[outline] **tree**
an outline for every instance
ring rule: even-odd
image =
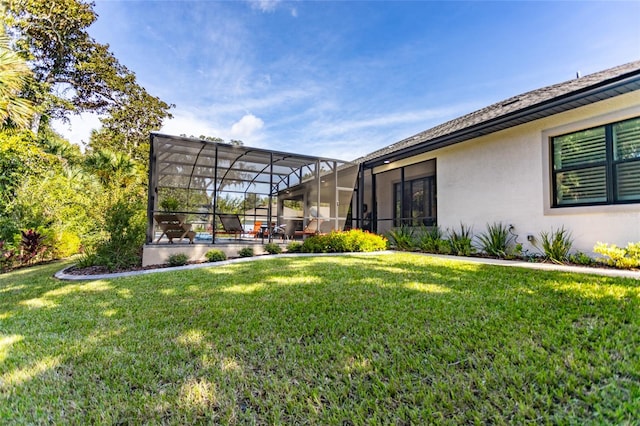
[[[0,27],[0,129],[15,127],[21,129],[29,129],[35,112],[34,105],[28,100],[22,97],[22,91],[31,76],[31,72],[26,63],[18,54],[9,48],[9,40],[3,33]]]
[[[87,29],[98,18],[93,9],[94,3],[86,3],[80,0],[5,0],[5,11],[1,18],[16,42],[17,50],[27,61],[33,70],[36,83],[28,94],[33,101],[44,106],[43,114],[47,117],[65,119],[69,113],[92,112],[111,115],[116,122],[124,123],[123,116],[134,111],[140,112],[151,104],[151,127],[160,127],[156,124],[169,115],[168,111],[171,106],[148,94],[145,89],[138,85],[134,74],[121,64],[109,50],[108,45],[98,43],[88,34]],[[112,127],[110,121],[106,121],[104,126],[118,130],[118,126]]]
[[[97,177],[101,184],[106,188],[123,188],[133,186],[141,180],[142,174],[140,169],[135,161],[130,158],[127,154],[120,152],[115,152],[105,149],[93,152],[86,157],[85,164],[88,170]]]
[[[122,102],[109,107],[107,116],[101,119],[102,129],[92,131],[89,146],[93,149],[108,149],[116,151],[123,151],[135,160],[144,165],[148,165],[149,145],[149,133],[160,129],[164,118],[171,117],[168,111],[171,106],[159,99],[148,94],[144,89],[137,85],[128,83],[121,94],[124,98]]]

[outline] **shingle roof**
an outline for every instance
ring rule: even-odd
[[[401,152],[421,150],[427,151],[467,140],[574,108],[634,90],[640,90],[640,61],[636,61],[578,78],[521,94],[507,99],[437,126],[354,160],[358,163],[369,162],[388,157],[400,156],[407,157]]]

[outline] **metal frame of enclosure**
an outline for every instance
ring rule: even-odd
[[[180,214],[192,226],[196,243],[216,243],[225,232],[217,214],[233,213],[238,215],[243,225],[243,237],[256,238],[257,222],[262,223],[264,229],[258,231],[262,237],[271,240],[276,230],[289,236],[305,233],[312,223],[318,233],[351,227],[351,207],[358,171],[357,164],[344,161],[203,140],[152,133],[150,137],[150,148],[147,243],[166,242],[161,239],[153,215],[171,213]]]

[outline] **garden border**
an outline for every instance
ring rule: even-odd
[[[82,281],[117,278],[164,272],[170,272],[195,269],[207,267],[221,266],[238,263],[271,259],[275,257],[303,257],[326,256],[355,255],[372,255],[402,253],[398,251],[386,250],[387,251],[339,253],[298,253],[257,256],[231,259],[218,262],[208,262],[175,267],[167,267],[155,269],[105,274],[85,275],[73,275],[65,272],[76,265],[69,266],[54,274],[55,278],[68,281]],[[415,252],[415,254],[457,261],[502,266],[516,267],[541,270],[558,271],[570,273],[589,274],[611,277],[628,278],[640,280],[640,271],[625,270],[554,264],[550,263],[532,262],[476,257],[468,257]]]

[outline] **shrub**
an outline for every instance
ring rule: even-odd
[[[500,222],[491,224],[492,225],[487,224],[487,231],[478,235],[478,240],[480,241],[481,249],[489,255],[499,257],[506,257],[511,238],[509,231],[509,227],[504,225]]]
[[[359,229],[353,229],[345,232],[349,246],[349,251],[358,252],[370,252],[386,250],[388,247],[388,240],[383,236]]]
[[[415,247],[414,236],[414,231],[412,227],[402,225],[388,232],[390,244],[399,250],[403,250],[407,251],[411,250]]]
[[[569,231],[563,227],[554,231],[548,232],[541,232],[540,236],[541,238],[543,254],[545,258],[557,263],[561,263],[568,260],[569,253],[573,243],[572,237]]]
[[[282,249],[279,244],[275,243],[271,242],[273,243],[268,243],[264,245],[264,250],[270,254],[278,254],[282,253]]]
[[[300,253],[302,250],[302,243],[298,242],[292,242],[288,244],[286,249],[288,253]]]
[[[239,249],[238,255],[241,257],[250,257],[254,256],[254,251],[252,247],[245,247],[240,250]]]
[[[357,229],[346,231],[333,232],[323,235],[317,235],[307,238],[302,245],[302,252],[311,253],[327,253],[350,252],[370,252],[383,250],[387,248],[387,239],[382,236]]]
[[[588,255],[584,253],[579,251],[574,254],[570,255],[568,259],[572,263],[579,265],[583,265],[587,266],[595,264],[595,260]]]
[[[223,261],[227,259],[226,253],[221,250],[215,249],[214,249],[207,251],[205,254],[205,258],[210,262],[214,262]]]
[[[469,256],[475,251],[472,245],[472,232],[471,228],[467,227],[461,223],[459,232],[454,229],[449,231],[449,243],[452,253],[461,256]]]
[[[423,251],[429,253],[435,253],[446,254],[450,253],[451,249],[448,241],[444,239],[444,235],[442,231],[438,226],[429,228],[423,227],[420,232],[418,238],[418,247]]]
[[[173,267],[186,265],[189,259],[188,255],[184,253],[176,253],[169,256],[167,261],[168,265]]]
[[[67,231],[63,231],[52,236],[51,241],[51,248],[53,257],[58,258],[66,258],[79,252],[81,245],[81,239],[77,234]]]
[[[119,200],[107,210],[105,216],[105,230],[108,236],[105,240],[97,244],[96,251],[96,263],[108,267],[110,270],[135,266],[141,264],[142,247],[146,236],[146,214],[139,201]]]
[[[16,251],[11,247],[4,241],[0,241],[0,272],[6,271],[12,268],[16,259]]]
[[[594,246],[594,252],[601,254],[608,258],[605,262],[609,265],[624,269],[640,267],[640,242],[636,243],[628,243],[627,248],[620,248],[615,245],[611,245],[599,242]]]

